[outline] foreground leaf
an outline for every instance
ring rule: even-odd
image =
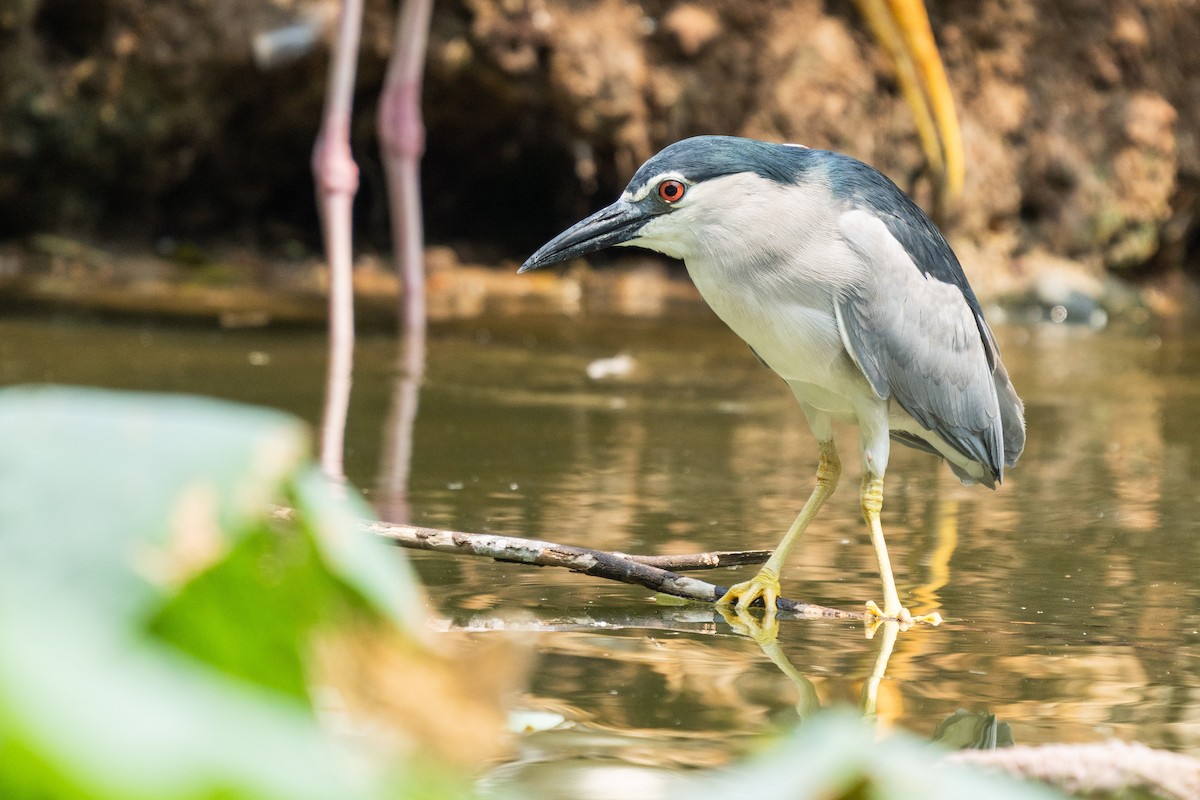
[[[363,510],[332,491],[307,460],[308,436],[303,423],[278,412],[195,398],[43,387],[0,390],[0,630],[0,796],[7,800],[66,798],[121,800],[189,798],[371,798],[460,794],[464,779],[447,777],[432,763],[387,774],[348,769],[352,759],[317,725],[311,699],[314,652],[350,636],[382,652],[434,663],[417,633],[424,605],[412,574],[394,550],[356,533],[346,521]],[[269,515],[270,504],[290,501],[301,507],[295,524],[283,524]]]

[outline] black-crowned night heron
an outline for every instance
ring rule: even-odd
[[[752,580],[733,586],[719,602],[744,610],[761,597],[772,620],[784,560],[838,483],[840,464],[833,440],[833,420],[851,421],[859,426],[863,471],[860,499],[883,582],[883,608],[867,603],[869,616],[912,621],[897,593],[879,520],[891,439],[944,458],[961,481],[995,487],[1022,452],[1025,436],[1022,405],[1001,362],[996,342],[955,255],[934,224],[905,193],[878,171],[850,157],[826,151],[731,137],[701,136],[671,144],[640,167],[619,200],[553,238],[522,265],[523,272],[615,245],[637,245],[680,259],[709,306],[790,386],[818,442],[820,456],[815,490],[769,560]]]

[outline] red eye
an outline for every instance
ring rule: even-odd
[[[680,200],[684,196],[686,189],[685,185],[681,181],[672,179],[668,179],[661,182],[658,187],[658,193],[661,199],[668,203],[674,203]]]

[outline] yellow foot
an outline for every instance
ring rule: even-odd
[[[757,600],[761,598],[768,613],[773,615],[776,607],[776,603],[781,591],[778,575],[772,570],[764,568],[751,580],[733,585],[716,603],[718,606],[735,604],[740,611],[748,608]]]
[[[764,615],[761,625],[755,619],[745,632],[757,640],[768,640],[774,638],[778,630],[778,624],[776,618],[776,603],[781,590],[778,576],[772,569],[763,567],[753,579],[732,586],[716,603],[719,611],[724,606],[733,605],[741,622],[749,618],[748,610],[755,601],[761,599],[764,605]]]
[[[869,600],[866,604],[866,614],[865,618],[868,628],[868,637],[872,634],[874,630],[881,622],[893,620],[899,623],[901,631],[907,630],[915,624],[926,624],[937,626],[943,622],[941,615],[936,611],[929,614],[914,617],[907,608],[899,607],[895,609],[881,610],[877,604]]]

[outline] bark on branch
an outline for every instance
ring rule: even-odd
[[[560,567],[588,575],[640,586],[668,595],[710,603],[724,595],[728,588],[679,574],[671,569],[705,569],[763,563],[770,557],[770,551],[705,552],[697,554],[662,556],[631,555],[510,536],[463,532],[376,521],[362,520],[358,525],[365,531],[403,547],[461,555],[469,555],[528,565]],[[776,610],[785,618],[829,618],[863,620],[865,613],[827,607],[779,597]],[[294,509],[278,507],[273,512],[278,519],[293,520]]]
[[[666,564],[681,569],[712,568],[737,564],[762,563],[769,554],[762,551],[705,553],[685,556],[635,556],[524,538],[444,530],[382,522],[363,521],[363,529],[404,547],[462,555],[473,555],[507,562],[559,567],[593,576],[645,587],[664,594],[710,603],[721,597],[727,588],[676,573],[660,566]],[[831,608],[779,597],[776,609],[789,617],[863,619],[864,613]]]
[[[726,553],[700,553],[688,555],[629,555],[512,536],[468,533],[384,522],[361,522],[363,529],[403,547],[463,555],[475,555],[500,561],[538,566],[555,566],[592,576],[636,585],[668,595],[711,603],[726,593],[727,587],[688,577],[667,569],[697,570],[746,564],[760,564],[771,555],[766,550]],[[782,615],[808,619],[863,619],[864,613],[780,598],[774,605]]]

